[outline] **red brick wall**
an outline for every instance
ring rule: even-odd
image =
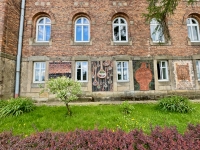
[[[16,55],[17,53],[18,35],[19,26],[20,10],[20,6],[21,0],[4,0],[4,1],[0,3],[0,9],[2,10],[0,16],[1,21],[0,22],[0,35],[1,47],[0,51],[4,53],[12,55]]]
[[[146,0],[135,1],[131,0],[97,0],[39,0],[35,1],[31,0],[26,0],[26,25],[24,30],[23,51],[23,57],[27,57],[33,55],[60,56],[73,56],[77,55],[100,56],[126,55],[137,56],[171,55],[178,56],[188,56],[198,54],[200,54],[199,46],[189,46],[187,42],[187,28],[185,24],[187,16],[191,13],[200,13],[199,6],[200,2],[195,3],[195,7],[187,6],[186,2],[180,2],[180,3],[174,15],[168,18],[171,37],[171,45],[167,46],[151,46],[149,41],[150,37],[150,29],[149,25],[141,15],[146,12],[147,3]],[[35,38],[35,27],[34,20],[39,12],[44,12],[50,15],[51,19],[56,22],[52,26],[52,46],[29,46],[29,38]],[[74,20],[76,15],[86,14],[90,20],[91,24],[91,31],[92,45],[82,46],[69,45],[74,36]],[[112,38],[112,24],[108,23],[108,21],[112,21],[116,14],[122,14],[127,19],[128,25],[128,34],[130,39],[132,39],[132,46],[112,46],[110,42]],[[124,4],[125,1],[127,6],[119,6]],[[112,5],[116,2],[116,6]],[[133,24],[129,23],[133,20]]]

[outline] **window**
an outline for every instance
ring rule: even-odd
[[[75,42],[89,42],[90,38],[90,24],[88,19],[83,17],[79,18],[78,18],[75,23]]]
[[[35,62],[34,65],[34,71],[33,82],[36,83],[38,83],[36,82],[40,83],[45,81],[45,62]]]
[[[197,61],[196,62],[197,73],[197,77],[200,82],[200,60],[199,60]]]
[[[80,61],[76,62],[76,79],[77,81],[86,82],[88,79],[88,62],[84,61]]]
[[[159,23],[156,19],[152,19],[150,23],[150,26],[151,38],[154,43],[164,43],[165,41],[163,32],[161,27]]]
[[[187,21],[188,36],[189,37],[191,42],[199,42],[200,41],[199,36],[199,25],[196,19],[192,18],[188,18]]]
[[[128,71],[128,61],[117,61],[117,80],[120,81],[128,81],[129,80]]]
[[[44,17],[40,18],[37,22],[36,37],[36,41],[39,42],[49,42],[49,41],[51,37],[51,21],[50,19],[46,17]]]
[[[157,64],[158,78],[158,80],[163,81],[168,81],[168,68],[167,61],[159,61]]]
[[[126,20],[120,17],[118,18],[116,18],[113,22],[113,41],[118,42],[126,42],[128,41],[127,30],[127,24]]]

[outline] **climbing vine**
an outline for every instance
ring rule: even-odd
[[[144,14],[144,16],[147,22],[150,22],[151,20],[151,19],[155,18],[158,22],[159,23],[162,30],[162,34],[164,34],[166,40],[169,40],[170,38],[170,34],[168,29],[167,18],[168,17],[171,15],[173,15],[177,7],[179,2],[181,2],[181,0],[147,0],[147,1],[149,4],[147,8],[147,10],[148,12]],[[188,0],[188,3],[191,4],[196,0]],[[156,30],[159,30],[159,28],[156,28]],[[160,37],[162,37],[161,35]]]

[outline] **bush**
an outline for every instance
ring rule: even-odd
[[[124,101],[120,106],[121,112],[125,114],[125,115],[130,114],[131,114],[134,109],[134,105],[133,107],[132,105],[127,102],[129,101]]]
[[[34,110],[35,106],[33,103],[33,101],[28,99],[29,98],[15,98],[17,99],[11,98],[12,99],[8,100],[7,104],[0,109],[0,117],[5,117],[10,115],[17,116],[18,116],[26,112],[30,112],[30,111]]]
[[[159,106],[162,110],[174,112],[185,113],[191,112],[193,109],[191,105],[191,103],[188,99],[188,98],[183,97],[179,96],[173,96],[169,97],[166,97],[161,99],[158,104]]]
[[[64,149],[72,150],[77,149],[82,149],[80,150],[87,149],[93,150],[102,149],[108,149],[113,150],[115,149],[124,150],[128,149],[133,150],[158,150],[162,149],[165,150],[169,149],[184,150],[200,150],[200,125],[195,126],[191,125],[188,128],[188,129],[184,135],[179,134],[175,127],[167,128],[163,128],[157,127],[151,131],[149,135],[145,134],[142,130],[134,130],[128,133],[121,130],[118,130],[114,132],[106,129],[102,130],[91,130],[87,131],[79,130],[67,133],[58,133],[48,132],[37,133],[28,137],[23,138],[18,136],[14,136],[8,133],[0,133],[0,149],[3,150],[11,149],[15,150],[22,149],[35,149],[39,150],[48,149],[54,150],[59,149],[59,150]]]

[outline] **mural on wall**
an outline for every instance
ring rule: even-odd
[[[92,64],[91,66],[92,82],[92,90],[93,92],[102,91],[113,91],[113,62],[109,60],[104,60],[106,61],[92,61],[91,64]]]
[[[175,88],[179,90],[191,89],[195,88],[194,79],[194,74],[193,70],[192,61],[190,60],[176,60],[178,61],[173,61],[174,72],[175,78]]]
[[[71,78],[71,62],[61,61],[51,61],[53,62],[49,62],[49,78],[54,78],[64,76]]]
[[[134,82],[134,90],[139,91],[137,90],[142,91],[155,90],[154,76],[153,73],[153,61],[144,61],[138,60],[140,61],[133,61],[133,66]]]

